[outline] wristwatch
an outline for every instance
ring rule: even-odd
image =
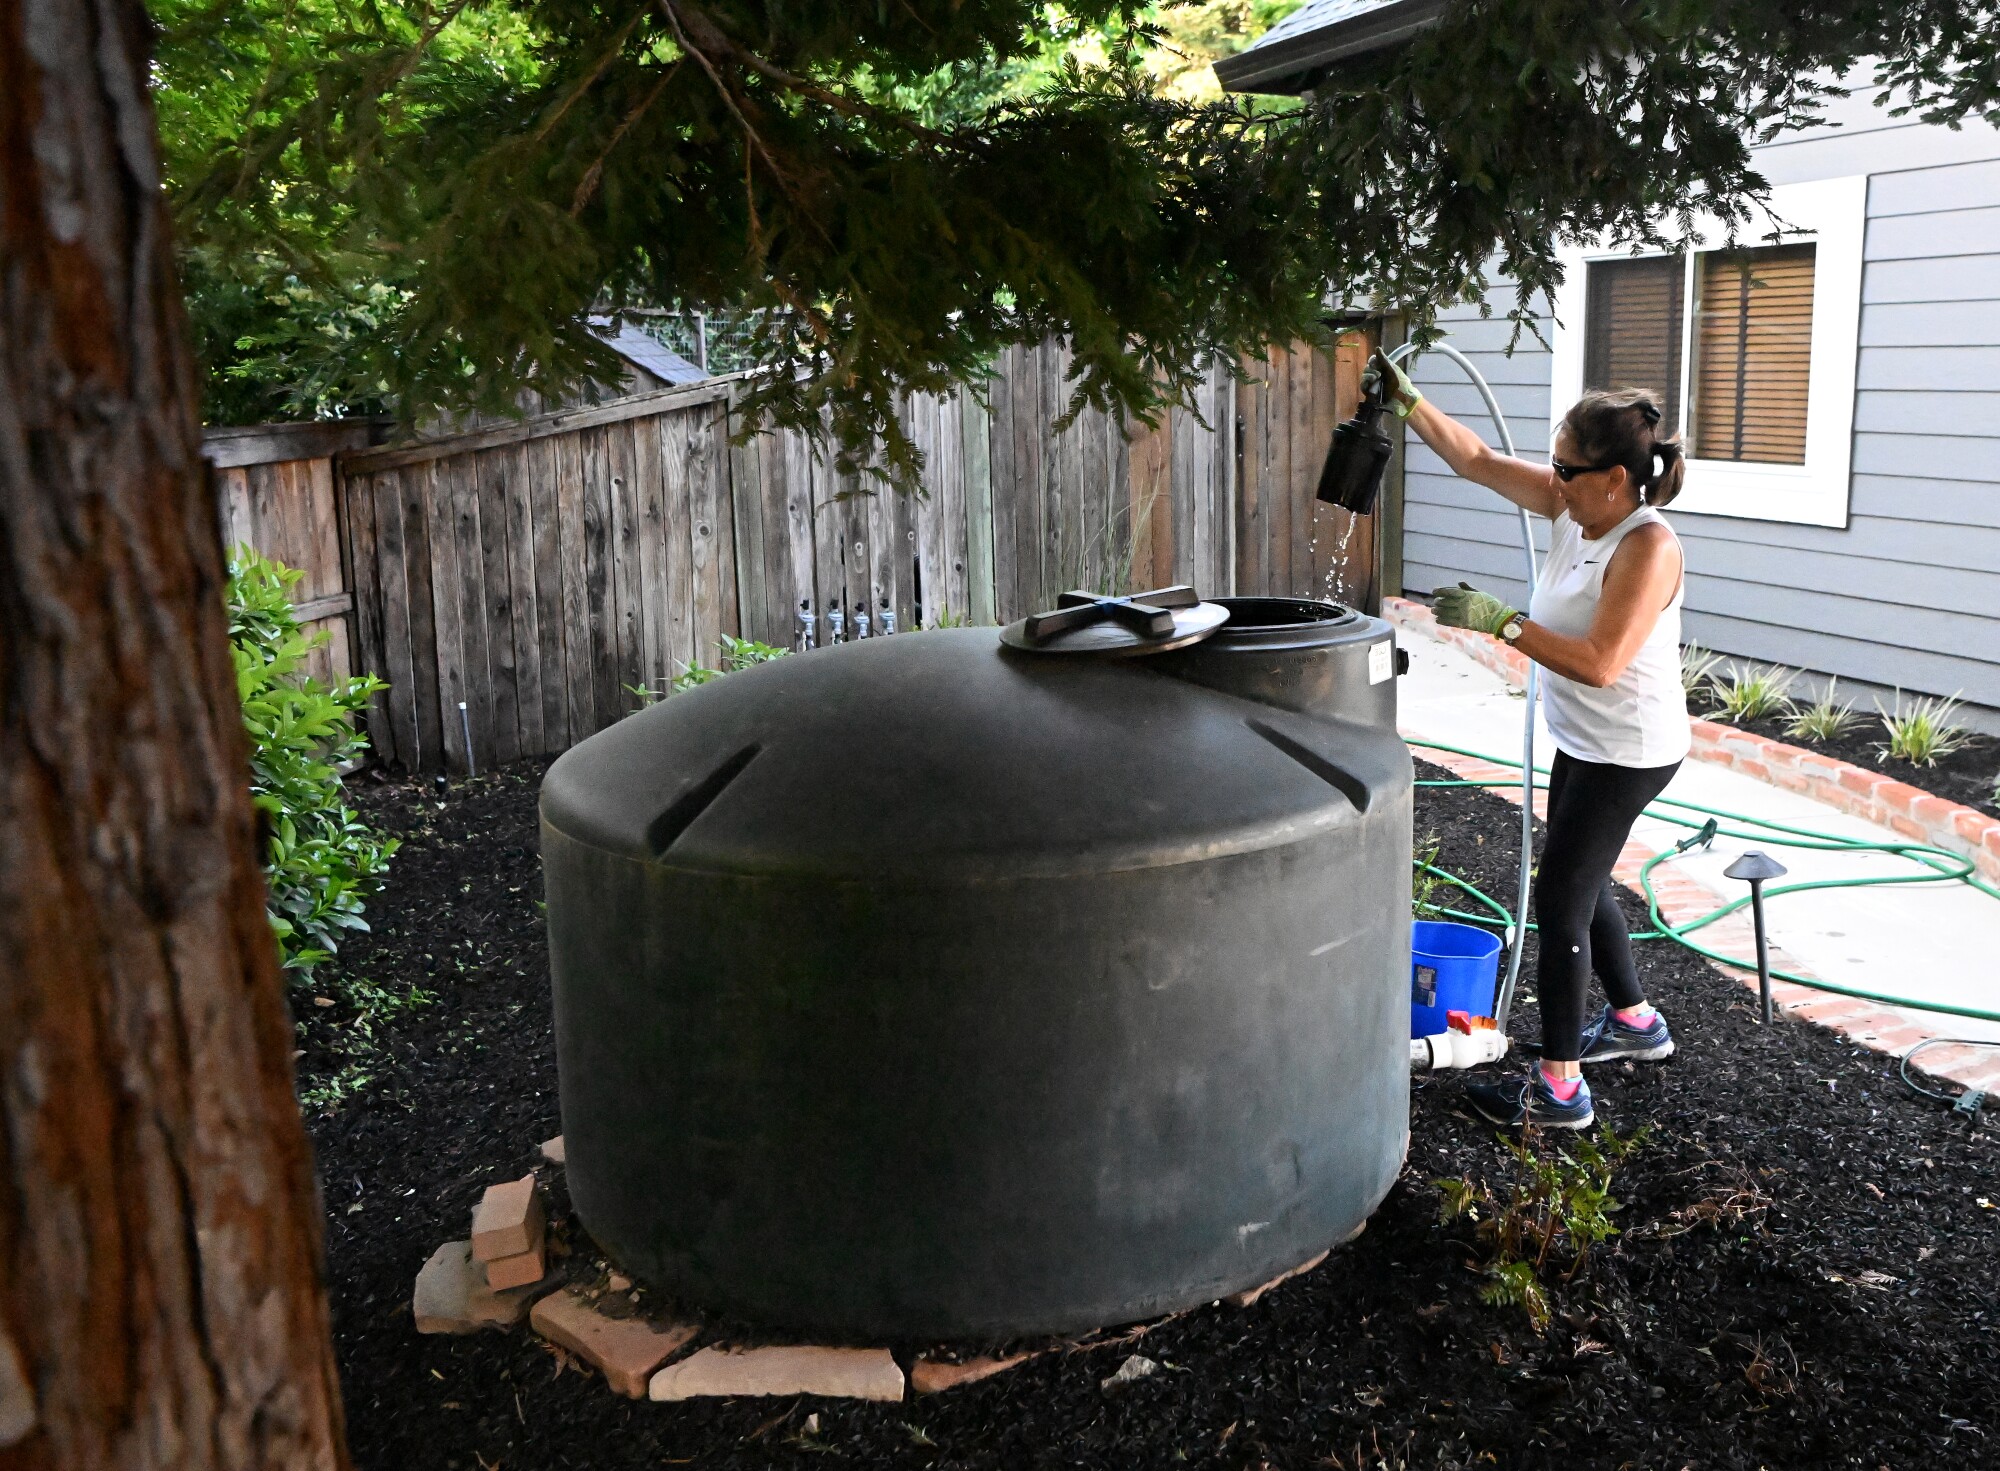
[[[1511,645],[1521,636],[1524,628],[1524,620],[1517,614],[1504,625],[1500,631],[1500,637]]]

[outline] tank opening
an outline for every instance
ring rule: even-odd
[[[1228,617],[1223,628],[1241,630],[1288,627],[1340,621],[1353,617],[1352,611],[1341,605],[1306,599],[1275,597],[1241,597],[1221,600],[1228,609]]]
[[[664,857],[665,853],[742,772],[761,751],[761,745],[753,743],[740,749],[701,780],[688,788],[649,824],[646,837],[655,859]]]

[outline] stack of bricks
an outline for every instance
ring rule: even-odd
[[[528,1287],[541,1281],[546,1275],[546,1207],[533,1173],[514,1181],[487,1188],[473,1214],[472,1255],[482,1266],[487,1286],[495,1292]]]
[[[2000,882],[2000,820],[1926,792],[1884,774],[1708,720],[1693,719],[1691,756],[1807,796],[1843,812],[1878,824],[1915,841],[1965,857],[1989,881]],[[1403,598],[1384,598],[1383,617],[1400,628],[1416,631],[1461,651],[1517,688],[1525,685],[1530,661],[1503,642],[1470,630],[1438,626],[1430,608]]]

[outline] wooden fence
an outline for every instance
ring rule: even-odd
[[[876,634],[887,611],[899,631],[938,621],[1005,622],[1051,603],[1072,586],[1121,591],[1188,581],[1205,591],[1335,596],[1372,606],[1377,552],[1373,526],[1316,504],[1311,494],[1334,422],[1351,409],[1368,343],[1356,334],[1329,358],[1304,347],[1244,363],[1241,383],[1219,360],[1189,406],[1135,432],[1094,410],[1054,431],[1068,400],[1068,354],[1054,343],[1004,353],[984,393],[912,398],[903,422],[927,458],[921,497],[899,497],[840,474],[803,434],[763,431],[735,445],[737,382],[717,380],[400,448],[344,447],[334,458],[258,466],[224,487],[231,525],[270,554],[309,568],[302,609],[338,625],[328,664],[371,669],[389,682],[370,721],[376,750],[410,770],[465,769],[465,728],[479,767],[561,750],[617,720],[691,664],[715,664],[723,634],[796,647],[807,615],[823,642],[835,613],[851,638],[863,613]]]
[[[294,610],[308,634],[325,636],[322,645],[308,657],[308,672],[321,680],[353,674],[358,667],[352,627],[354,608],[343,497],[334,458],[343,451],[368,447],[384,427],[370,420],[218,429],[205,435],[204,455],[213,466],[224,545],[245,543],[304,574],[293,591]]]

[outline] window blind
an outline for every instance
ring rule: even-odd
[[[1811,349],[1815,246],[1811,244],[1704,253],[1697,261],[1692,453],[1702,459],[1784,464],[1804,464]]]
[[[1653,394],[1663,408],[1662,432],[1679,432],[1685,278],[1684,257],[1677,256],[1591,262],[1587,267],[1584,382],[1585,389],[1641,388]]]

